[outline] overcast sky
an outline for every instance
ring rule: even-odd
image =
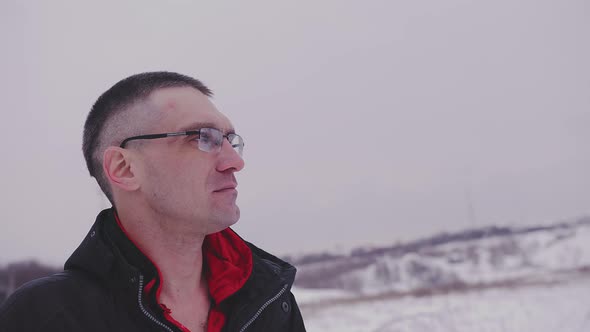
[[[60,265],[80,243],[99,210],[107,206],[86,170],[81,151],[82,124],[96,98],[118,80],[141,71],[174,70],[201,79],[215,91],[214,102],[232,121],[246,142],[246,167],[238,176],[242,218],[234,228],[245,238],[274,253],[281,254],[405,241],[439,232],[493,224],[504,225],[543,224],[590,213],[590,4],[587,0],[401,1],[252,1],[227,4],[191,1],[5,1],[0,6],[2,123],[0,133],[2,160],[0,166],[2,225],[0,231],[0,264],[29,257]]]

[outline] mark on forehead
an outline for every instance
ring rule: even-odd
[[[175,101],[176,100],[170,99],[166,102],[165,107],[165,109],[175,109],[177,106],[177,102]]]

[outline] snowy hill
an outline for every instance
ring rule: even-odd
[[[540,227],[518,228],[504,228],[492,227],[439,235],[409,243],[389,247],[355,250],[348,254],[319,254],[290,259],[299,268],[294,291],[300,305],[308,331],[335,332],[419,332],[452,331],[460,332],[487,331],[519,332],[528,331],[545,332],[564,331],[579,332],[590,330],[590,218],[583,218],[576,221]]]
[[[399,294],[413,294],[439,292],[450,292],[464,289],[560,282],[567,279],[590,276],[590,218],[582,218],[576,221],[548,226],[521,228],[491,227],[450,234],[442,234],[413,242],[389,247],[353,250],[349,255],[332,255],[326,254],[310,255],[290,259],[298,268],[296,283],[298,288],[337,290],[356,295]]]

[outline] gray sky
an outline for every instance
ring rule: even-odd
[[[201,79],[216,92],[215,102],[246,139],[246,167],[238,176],[242,217],[235,229],[245,238],[274,253],[283,254],[408,240],[437,232],[491,224],[516,225],[544,223],[590,213],[590,60],[590,4],[587,0],[405,1],[255,1],[228,4],[188,1],[151,2],[147,1],[52,2],[7,0],[0,5],[2,123],[0,137],[3,147],[0,167],[2,222],[0,234],[0,263],[31,257],[61,265],[80,242],[100,209],[107,206],[85,168],[81,151],[81,132],[86,115],[96,97],[121,78],[143,71],[171,69]]]

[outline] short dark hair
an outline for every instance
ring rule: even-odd
[[[107,122],[116,115],[128,109],[137,103],[145,100],[156,90],[173,87],[192,87],[209,97],[214,93],[200,81],[188,76],[172,72],[160,71],[162,72],[149,72],[137,74],[126,78],[118,82],[99,97],[90,110],[84,126],[83,141],[82,149],[88,170],[91,176],[95,178],[102,191],[114,206],[114,202],[109,182],[102,169],[102,151],[98,151],[106,142],[101,142],[101,135]],[[115,141],[110,144],[117,144]]]

